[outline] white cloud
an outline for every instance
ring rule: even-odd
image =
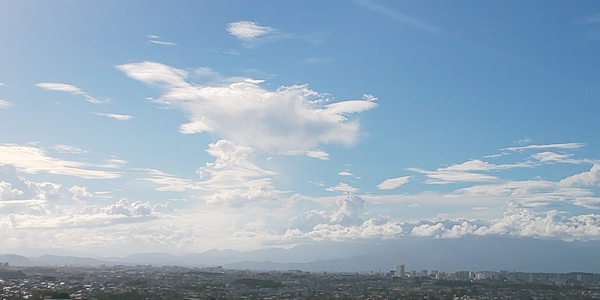
[[[294,229],[298,229],[305,232],[313,230],[314,227],[320,224],[329,223],[330,216],[324,211],[310,210],[298,216],[293,217],[290,222],[289,228]]]
[[[0,181],[0,200],[10,200],[23,194],[23,191],[13,188],[11,183]]]
[[[541,163],[561,163],[578,164],[589,163],[593,164],[598,162],[598,160],[584,159],[573,159],[573,154],[558,153],[547,151],[546,152],[542,152],[531,155],[531,158],[540,162]]]
[[[485,174],[458,171],[446,170],[443,168],[441,168],[436,171],[429,171],[418,168],[407,168],[407,170],[419,173],[424,174],[428,177],[427,184],[444,184],[464,182],[486,182],[495,181],[499,179],[497,177]]]
[[[174,46],[179,45],[176,43],[164,41],[161,41],[159,38],[159,36],[153,35],[149,35],[148,38],[150,38],[149,42],[152,43],[160,45],[169,46]]]
[[[561,180],[559,183],[560,186],[572,187],[573,186],[587,186],[592,185],[600,181],[600,164],[594,164],[590,170],[590,171],[577,174],[573,175]]]
[[[237,22],[232,22],[227,25],[227,30],[229,33],[237,38],[245,41],[252,40],[270,33],[274,31],[274,29],[266,26],[261,26],[254,22],[246,21],[239,21]]]
[[[418,168],[407,168],[406,170],[424,174],[428,177],[427,184],[444,184],[464,182],[487,182],[498,181],[497,177],[488,174],[476,173],[477,172],[485,172],[518,168],[529,168],[534,166],[530,163],[526,163],[502,164],[498,165],[478,160],[471,160],[460,164],[456,164],[448,167],[440,168],[434,171],[429,171]]]
[[[135,178],[138,180],[143,180],[151,182],[159,186],[156,190],[159,191],[172,191],[179,192],[189,190],[197,190],[201,188],[191,179],[185,179],[179,178],[175,176],[161,171],[153,169],[134,169],[134,170],[143,172],[143,177]]]
[[[9,109],[13,107],[13,103],[11,102],[0,99],[0,109]]]
[[[229,33],[243,42],[243,46],[247,48],[251,48],[259,46],[262,44],[275,42],[282,39],[302,39],[313,43],[317,43],[323,40],[325,34],[321,33],[300,35],[286,33],[271,27],[259,25],[255,22],[247,21],[236,21],[228,24],[226,28]],[[304,62],[314,62],[316,59],[307,59],[309,60]]]
[[[591,209],[596,209],[599,205],[598,198],[594,198],[594,191],[579,187],[581,186],[589,186],[599,181],[600,175],[600,165],[597,164],[591,167],[590,171],[570,176],[557,182],[542,180],[507,181],[496,184],[477,185],[460,189],[453,193],[464,196],[489,197],[499,197],[514,207],[527,208],[540,208],[567,203],[573,205]]]
[[[89,102],[95,104],[104,104],[109,102],[109,99],[101,100],[91,96],[77,87],[72,85],[61,83],[53,83],[45,82],[43,83],[39,83],[34,86],[47,90],[66,92],[75,95],[79,95],[84,97]]]
[[[562,154],[551,152],[542,152],[534,154],[530,157],[541,162],[563,162],[571,160],[570,158],[573,154]]]
[[[326,57],[308,57],[299,61],[300,63],[309,64],[319,64],[326,63],[331,61],[331,59]]]
[[[70,193],[73,194],[72,199],[76,201],[77,202],[84,202],[89,199],[93,198],[93,194],[92,194],[88,192],[86,187],[80,187],[75,185],[68,189]]]
[[[137,201],[130,203],[127,199],[123,198],[116,203],[102,206],[96,204],[78,209],[67,210],[63,209],[59,209],[45,212],[45,214],[38,215],[27,213],[11,214],[4,217],[0,217],[0,226],[3,230],[18,229],[62,229],[85,228],[100,228],[118,224],[127,224],[143,222],[147,222],[175,212],[169,203],[160,203],[153,206],[149,202]],[[93,240],[98,237],[86,236],[86,238]]]
[[[101,164],[98,164],[99,167],[113,169],[119,169],[123,167],[124,165],[128,163],[128,161],[122,159],[114,158],[104,160]]]
[[[206,132],[214,133],[239,145],[250,146],[267,152],[279,154],[299,154],[314,150],[319,144],[338,143],[349,147],[357,141],[359,134],[359,121],[348,120],[346,116],[377,107],[373,101],[358,100],[346,101],[325,105],[320,100],[320,94],[309,89],[304,85],[281,87],[274,91],[267,91],[259,85],[261,81],[238,78],[229,78],[216,83],[203,85],[187,82],[188,72],[153,62],[143,62],[116,66],[128,76],[144,83],[161,87],[164,91],[162,97],[153,101],[179,109],[189,118],[189,123],[181,125],[180,132],[186,134]]]
[[[249,160],[253,151],[251,148],[237,145],[231,141],[223,140],[217,142],[209,145],[208,154],[216,158],[214,163],[206,163],[205,166],[198,169],[198,173],[201,178],[208,177],[210,178],[197,184],[206,190],[213,191],[213,194],[204,198],[208,203],[227,202],[235,206],[239,206],[252,201],[271,200],[276,198],[281,193],[274,189],[270,176],[276,175],[275,172],[262,169]]]
[[[404,176],[402,177],[386,179],[377,186],[378,189],[383,190],[389,190],[397,188],[402,185],[406,184],[412,176]]]
[[[360,197],[352,193],[348,193],[345,199],[339,199],[337,202],[339,209],[330,216],[330,221],[335,224],[340,224],[345,226],[358,225],[363,223],[362,216],[364,215],[365,211],[364,205],[365,201]]]
[[[106,113],[101,113],[95,112],[94,114],[101,116],[112,118],[121,121],[125,121],[129,120],[133,118],[133,116],[129,115],[116,114]]]
[[[33,174],[44,172],[51,174],[73,176],[89,179],[110,179],[122,177],[120,173],[112,171],[98,169],[98,167],[92,164],[66,160],[49,156],[43,149],[31,146],[27,146],[12,144],[0,144],[0,164],[12,164],[21,172]]]
[[[502,149],[500,150],[511,151],[520,151],[534,149],[554,149],[552,148],[561,149],[577,149],[582,147],[586,145],[583,143],[561,143],[559,144],[555,144],[535,145],[531,145],[515,147],[511,147]]]
[[[278,198],[281,192],[274,189],[271,177],[276,173],[259,167],[250,160],[253,152],[251,148],[237,145],[230,141],[220,140],[215,143],[210,144],[206,151],[216,159],[213,163],[207,163],[202,167],[198,168],[197,172],[200,177],[200,181],[179,178],[158,170],[148,169],[137,169],[145,174],[137,179],[149,181],[158,185],[157,191],[197,191],[203,195],[194,195],[203,199],[208,203],[226,203],[232,206],[242,206],[250,202],[272,200]]]
[[[323,151],[319,150],[310,150],[306,152],[306,155],[310,157],[315,158],[322,160],[329,160],[329,154]]]
[[[532,139],[530,138],[526,138],[513,142],[519,145],[523,145],[528,144],[532,142]]]
[[[89,151],[81,149],[77,147],[68,145],[60,144],[59,144],[52,147],[51,148],[60,153],[80,154],[90,153],[89,152]]]
[[[326,188],[327,191],[333,191],[331,192],[338,191],[348,193],[354,193],[358,191],[358,189],[349,185],[346,183],[339,183],[337,186],[333,187]]]
[[[4,165],[0,164],[0,206],[5,207],[11,207],[10,211],[5,210],[0,213],[22,212],[33,213],[37,214],[46,210],[54,207],[54,203],[61,197],[60,190],[61,185],[49,182],[33,182],[17,175],[17,170],[14,165],[6,164]]]
[[[388,239],[401,236],[404,232],[404,230],[399,222],[384,220],[376,218],[372,218],[357,226],[346,226],[339,224],[320,224],[314,227],[312,231],[306,233],[290,230],[287,231],[284,237],[295,238],[304,238],[306,237],[316,241],[325,240],[334,240],[338,241],[347,240],[353,240],[362,239],[366,240],[381,239]]]
[[[379,99],[371,94],[363,94],[363,100],[370,101],[375,101]]]
[[[469,220],[461,219],[453,220],[447,219],[433,220],[429,222],[423,222],[420,224],[414,224],[411,230],[411,235],[420,236],[428,236],[446,238],[454,238],[471,235],[507,235],[519,237],[550,238],[555,238],[570,241],[575,239],[584,240],[596,240],[600,239],[600,216],[591,214],[587,215],[579,215],[570,217],[555,211],[551,211],[547,213],[533,213],[523,209],[508,211],[503,218],[489,221],[481,220]],[[408,227],[406,223],[402,225]]]
[[[458,172],[477,171],[487,171],[508,169],[522,167],[529,167],[531,166],[525,163],[507,164],[497,165],[486,162],[479,160],[471,160],[460,164],[456,164],[449,167],[444,168],[440,168],[437,170],[441,172],[448,171],[452,172],[456,171]]]
[[[346,171],[342,171],[337,174],[340,176],[352,176],[354,175],[350,172]]]

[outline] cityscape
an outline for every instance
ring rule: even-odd
[[[449,273],[432,270],[406,271],[404,264],[397,265],[395,269],[385,272],[354,273],[346,272],[310,272],[299,270],[280,271],[258,270],[234,270],[221,267],[191,268],[175,266],[125,265],[91,267],[71,266],[16,267],[4,262],[0,268],[0,300],[41,299],[75,299],[79,300],[130,299],[178,299],[182,300],[205,299],[442,299],[508,299],[512,300],[529,299],[600,299],[600,274],[574,272],[570,273],[532,273],[504,271],[458,271]]]
[[[251,299],[326,300],[330,299],[525,300],[600,299],[600,0],[556,1],[332,0],[151,0],[0,0],[0,300],[140,300]]]

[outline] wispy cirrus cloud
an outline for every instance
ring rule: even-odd
[[[119,121],[125,121],[129,120],[133,118],[133,116],[129,115],[118,114],[106,113],[101,113],[95,112],[93,113],[99,116],[102,116],[115,119]]]
[[[541,163],[556,163],[579,164],[594,164],[600,162],[599,160],[591,159],[584,158],[580,159],[573,158],[574,155],[570,153],[559,153],[548,151],[536,153],[530,156],[530,158]]]
[[[275,42],[282,39],[302,39],[311,42],[318,42],[322,39],[321,34],[298,35],[286,33],[271,27],[260,25],[257,22],[245,21],[238,21],[227,24],[226,29],[230,34],[243,42],[244,47],[249,48],[253,48],[263,44]],[[311,63],[311,60],[308,60],[307,63]]]
[[[94,97],[88,94],[88,93],[73,85],[63,83],[59,83],[43,82],[44,83],[39,83],[34,86],[47,90],[53,91],[57,91],[69,93],[75,95],[83,96],[88,102],[95,104],[105,104],[111,101],[107,99],[102,100]]]
[[[52,147],[51,148],[60,153],[80,154],[90,153],[89,152],[89,151],[81,149],[77,147],[69,145],[59,144],[57,145],[55,145]]]
[[[5,100],[0,99],[0,109],[9,109],[13,107],[13,103]]]
[[[151,101],[182,110],[190,122],[180,126],[180,132],[184,134],[207,132],[213,133],[238,145],[249,146],[266,152],[285,155],[312,154],[322,159],[323,153],[314,152],[319,144],[337,143],[348,146],[352,145],[358,140],[360,125],[358,121],[349,119],[350,115],[375,108],[378,104],[369,100],[349,100],[324,105],[323,95],[310,89],[305,85],[283,86],[273,91],[261,87],[262,80],[243,78],[216,78],[216,82],[201,84],[192,83],[187,81],[190,75],[188,72],[155,62],[143,62],[120,65],[116,67],[132,78],[163,90],[161,97]]]
[[[9,164],[14,166],[21,172],[32,174],[43,172],[51,174],[73,176],[88,179],[112,179],[122,177],[121,173],[103,169],[97,165],[86,163],[62,159],[50,156],[46,151],[40,148],[32,146],[13,144],[0,144],[0,164]]]
[[[166,46],[174,46],[178,45],[177,43],[165,41],[160,40],[160,37],[156,35],[148,35],[149,41],[151,43]]]
[[[527,161],[504,164],[494,164],[478,159],[470,160],[460,164],[456,164],[448,167],[442,167],[432,171],[419,168],[407,168],[407,170],[427,175],[427,184],[443,184],[464,182],[465,183],[470,182],[474,183],[481,182],[488,182],[499,181],[498,177],[488,174],[489,172],[513,169],[518,168],[533,168],[544,164],[555,163],[582,164],[596,164],[599,160],[587,159],[577,159],[573,158],[573,154],[567,153],[559,153],[548,151],[533,153]],[[531,150],[538,151],[540,150],[553,149],[567,150],[578,149],[586,145],[582,143],[562,143],[560,144],[554,144],[532,145],[504,148],[502,154],[485,156],[484,158],[495,158],[508,155],[514,152],[521,152]]]
[[[550,149],[577,149],[585,146],[585,144],[583,143],[559,143],[557,144],[553,144],[533,145],[521,146],[505,148],[500,150],[507,151],[519,151],[535,149],[535,150]]]
[[[353,2],[367,9],[399,21],[407,25],[412,27],[432,34],[439,35],[444,35],[444,32],[438,27],[431,24],[425,22],[417,18],[413,17],[380,4],[374,2],[369,0],[353,0]]]
[[[153,169],[135,168],[134,171],[138,171],[141,173],[135,180],[142,180],[151,182],[159,186],[155,189],[158,191],[173,191],[177,192],[193,190],[200,190],[201,188],[197,183],[191,179],[186,179],[180,178],[176,176],[159,170]]]

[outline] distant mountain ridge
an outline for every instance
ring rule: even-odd
[[[397,264],[405,264],[408,270],[433,270],[446,271],[469,270],[504,270],[534,272],[570,272],[574,271],[600,273],[600,242],[573,242],[555,241],[526,238],[492,237],[469,237],[456,239],[409,238],[369,243],[365,242],[323,242],[301,245],[289,249],[273,248],[242,252],[234,250],[209,250],[202,253],[191,253],[179,256],[166,253],[136,253],[123,258],[110,257],[104,258],[96,258],[72,256],[44,255],[37,258],[28,258],[12,254],[0,255],[0,261],[5,261],[16,266],[51,265],[60,266],[69,265],[73,266],[150,265],[156,266],[171,265],[194,267],[217,266],[234,269],[280,270],[331,271],[360,272],[393,270]]]

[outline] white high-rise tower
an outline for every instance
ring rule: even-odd
[[[403,264],[399,265],[397,265],[396,268],[394,275],[394,277],[399,277],[403,278],[405,275],[405,265]]]

